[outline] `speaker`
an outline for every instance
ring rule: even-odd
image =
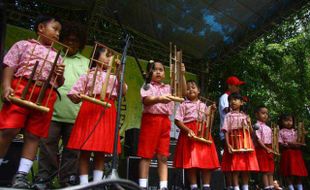
[[[124,152],[125,156],[136,156],[138,147],[138,143],[139,137],[140,129],[136,128],[132,128],[125,131],[125,137],[124,148]]]
[[[21,140],[14,140],[11,144],[5,157],[4,158],[3,162],[0,166],[0,186],[10,186],[11,184],[12,179],[16,172],[18,168],[22,150],[23,146],[23,141]]]
[[[184,189],[184,180],[185,182],[184,175],[184,170],[182,169],[178,169],[173,167],[173,163],[172,161],[168,161],[168,189],[173,190],[179,190]],[[126,178],[137,183],[138,185],[139,173],[139,165],[140,157],[137,157],[131,156],[127,158],[127,169]],[[158,172],[158,165],[157,160],[152,159],[151,162],[149,171],[148,190],[157,190],[158,188],[159,181]]]

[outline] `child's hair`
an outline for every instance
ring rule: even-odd
[[[34,24],[34,29],[37,34],[38,32],[38,28],[40,24],[46,24],[53,20],[54,20],[60,23],[61,24],[62,24],[61,20],[58,17],[45,15],[41,15],[37,17]]]
[[[196,81],[191,79],[192,80],[187,80],[186,83],[189,84],[193,84],[200,90],[199,86],[198,86]]]
[[[256,107],[254,111],[254,113],[258,113],[261,109],[266,108],[266,109],[268,108],[264,105],[259,105],[261,106]]]
[[[65,25],[64,26],[61,32],[60,39],[62,42],[68,37],[72,35],[76,37],[77,37],[78,40],[80,45],[79,48],[80,51],[84,48],[87,41],[87,39],[86,28],[81,25],[81,24],[74,22],[67,22],[63,24]]]
[[[293,128],[295,128],[295,118],[292,114],[284,113],[285,114],[281,114],[278,119],[278,124],[280,129],[284,128],[283,123],[283,121],[291,117],[293,121],[292,129]]]

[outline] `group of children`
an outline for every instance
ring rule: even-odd
[[[226,144],[221,166],[219,161],[214,141],[210,138],[212,143],[208,144],[192,140],[196,128],[200,110],[216,109],[215,105],[208,106],[200,100],[200,89],[195,81],[182,82],[186,100],[180,104],[176,112],[175,123],[181,130],[175,152],[174,163],[175,168],[182,168],[186,170],[191,189],[198,189],[197,180],[197,172],[201,170],[202,176],[203,190],[210,190],[211,172],[220,168],[225,172],[231,173],[232,179],[232,189],[239,190],[239,175],[241,175],[243,184],[242,189],[248,190],[249,172],[262,172],[265,189],[272,189],[274,166],[273,154],[270,148],[271,129],[265,124],[268,118],[267,108],[262,106],[256,112],[259,128],[255,131],[257,143],[256,149],[250,152],[235,153],[231,151],[231,145],[228,139],[229,130],[235,130],[241,134],[235,136],[241,138],[242,129],[238,128],[240,123],[249,124],[249,118],[242,110],[243,100],[241,95],[235,91],[226,95],[229,106],[225,107],[226,113],[223,123],[222,131],[226,140]],[[56,99],[56,92],[53,93],[53,97],[49,104],[50,112],[46,114],[10,103],[10,95],[20,96],[22,90],[27,82],[22,82],[19,88],[15,89],[17,77],[29,78],[30,72],[19,72],[27,67],[30,71],[34,66],[36,59],[29,56],[31,47],[35,45],[40,48],[38,52],[46,50],[52,43],[43,37],[38,40],[20,41],[13,45],[4,58],[3,87],[2,95],[5,101],[0,114],[0,166],[12,140],[22,127],[25,131],[25,141],[19,168],[13,180],[13,187],[20,188],[31,188],[26,177],[31,167],[37,151],[40,138],[47,137],[53,110],[53,105]],[[146,189],[148,185],[149,170],[151,159],[156,155],[158,162],[159,186],[161,190],[168,189],[168,171],[167,160],[169,155],[170,133],[171,123],[169,117],[173,112],[175,106],[171,96],[171,86],[163,83],[165,76],[165,68],[163,64],[156,61],[152,67],[152,78],[148,89],[141,88],[141,95],[143,106],[143,110],[137,155],[141,157],[139,168],[139,185]],[[116,114],[114,102],[117,97],[117,89],[123,88],[124,96],[127,90],[127,85],[119,86],[119,76],[112,75],[109,80],[107,94],[105,101],[111,104],[110,109],[87,101],[83,101],[66,148],[80,150],[79,168],[80,172],[80,184],[88,184],[88,168],[90,155],[94,152],[94,173],[93,180],[98,181],[103,178],[104,156],[113,152],[113,142]],[[294,143],[296,139],[293,115],[284,115],[279,118],[280,131],[279,142],[283,148],[280,167],[281,174],[287,177],[292,190],[293,177],[297,177],[298,189],[302,189],[301,177],[307,175],[299,144]],[[83,74],[75,83],[67,95],[72,102],[77,104],[81,102],[81,95],[93,90],[93,93],[99,95],[101,90],[100,85],[93,88],[89,85],[88,80],[100,84],[107,78],[106,67],[101,67],[97,72],[96,78],[92,79],[92,68],[88,74]],[[58,41],[61,26],[60,22],[55,17],[40,22],[34,27],[42,34]],[[107,54],[107,49],[99,49],[95,54],[99,62],[108,63],[112,57]],[[57,86],[61,86],[64,80],[63,74],[65,67],[60,62],[53,73],[58,76]],[[186,72],[183,64],[180,72]],[[249,143],[253,146],[253,141],[249,138]],[[118,152],[120,152],[120,144],[118,144]],[[51,68],[47,67],[47,74]],[[91,65],[96,66],[95,61]],[[47,78],[39,78],[44,81]]]

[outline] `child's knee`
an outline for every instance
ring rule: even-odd
[[[166,156],[161,155],[157,155],[157,158],[160,163],[162,163],[166,164],[168,159],[168,157]]]
[[[14,128],[12,129],[7,129],[1,130],[0,135],[2,138],[9,139],[13,139],[20,131],[20,129]]]
[[[35,142],[39,142],[40,141],[40,137],[31,133],[27,132],[25,132],[25,138],[27,142],[27,140],[30,141]]]

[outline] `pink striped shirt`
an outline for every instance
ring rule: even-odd
[[[207,113],[209,110],[205,103],[204,103],[199,100],[195,101],[185,100],[183,103],[182,102],[176,112],[175,119],[180,121],[184,123],[193,122],[191,121],[201,120],[205,117],[204,113]]]
[[[144,90],[143,87],[141,88],[140,93],[143,101],[144,98],[148,96],[156,96],[171,95],[171,89],[170,85],[162,83],[158,83],[152,82],[150,83],[150,87],[148,90]],[[159,103],[151,105],[144,105],[143,103],[143,113],[160,114],[171,115],[173,111],[174,106],[174,102],[170,102],[166,104],[162,103]]]
[[[47,79],[50,72],[57,53],[54,48],[50,48],[49,46],[45,46],[39,43],[37,40],[32,39],[30,40],[23,40],[15,43],[10,49],[5,56],[3,62],[7,66],[15,69],[14,77],[19,77],[23,76],[29,78],[32,71],[36,62],[39,61],[39,64],[37,68],[36,73],[33,80],[38,80],[43,81]],[[63,63],[63,58],[62,60],[61,55],[58,60],[58,64]],[[42,74],[40,75],[38,74],[42,68]],[[52,78],[51,84],[53,80]]]
[[[264,123],[259,121],[257,121],[256,125],[260,126],[259,127],[259,129],[255,131],[257,138],[264,144],[272,144],[272,129]]]
[[[89,96],[92,87],[93,79],[95,71],[94,69],[90,69],[92,70],[87,74],[81,75],[81,77],[79,79],[73,86],[69,92],[68,95],[75,94],[88,94]],[[93,94],[100,95],[102,87],[106,78],[107,73],[105,72],[107,71],[97,71],[97,73],[94,90],[93,89]],[[115,80],[117,76],[110,74],[108,85],[106,93],[109,94],[111,94],[111,96],[117,97],[117,90],[118,80]],[[113,87],[113,83],[114,85],[114,89]],[[113,89],[113,91],[112,92],[112,87]],[[126,87],[127,89],[127,84]],[[115,85],[114,82],[115,81]]]
[[[293,128],[290,129],[284,128],[279,131],[279,143],[283,144],[286,143],[292,143],[297,141],[297,131]]]
[[[221,130],[225,132],[228,131],[235,129],[239,129],[243,127],[243,125],[249,125],[247,124],[247,120],[248,116],[246,114],[239,112],[230,112],[225,115],[223,126]]]

